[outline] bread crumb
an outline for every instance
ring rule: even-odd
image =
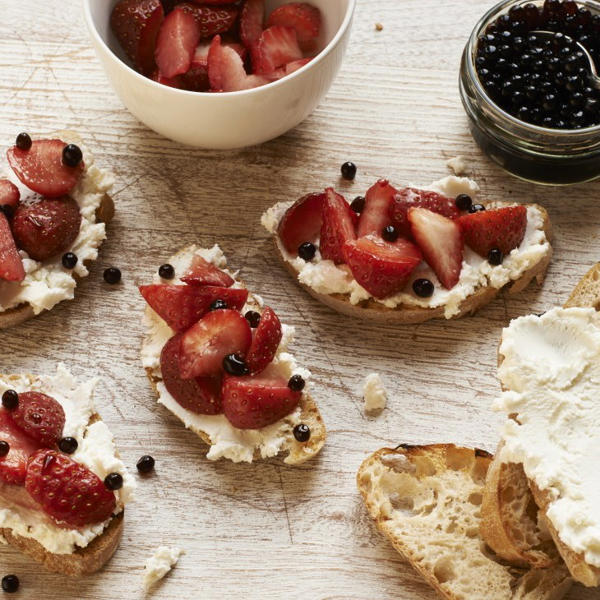
[[[382,31],[383,29],[383,24],[382,24],[378,22],[378,23],[375,24],[375,27],[376,31]]]
[[[470,170],[467,162],[464,157],[460,156],[455,157],[450,159],[446,162],[447,167],[451,169],[457,177],[458,176],[467,175]]]
[[[173,568],[184,551],[176,547],[171,548],[164,546],[159,546],[146,563],[144,573],[144,588],[147,591],[159,581]]]
[[[365,412],[368,413],[380,412],[386,407],[387,401],[387,393],[383,384],[381,377],[378,373],[371,373],[365,378],[363,386],[364,408]]]

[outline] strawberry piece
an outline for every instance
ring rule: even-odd
[[[343,196],[336,193],[331,187],[326,190],[326,198],[323,207],[323,219],[320,236],[320,251],[323,259],[329,259],[338,264],[346,262],[344,251],[344,247],[347,242],[356,239],[356,234],[355,232],[357,215],[350,207]]]
[[[178,9],[181,9],[193,15],[198,25],[201,39],[205,38],[209,38],[216,34],[224,33],[230,30],[238,16],[238,9],[234,7],[221,7],[201,6],[187,2],[178,5]]]
[[[358,238],[373,234],[381,236],[384,228],[391,224],[391,220],[389,214],[391,206],[397,191],[387,180],[381,179],[372,186],[367,192],[365,196],[365,205],[363,210],[360,215],[357,233]]]
[[[284,247],[289,253],[297,255],[298,249],[303,242],[313,242],[321,230],[323,208],[326,197],[326,193],[309,193],[298,200],[291,206],[287,209],[278,226],[278,235]]]
[[[160,84],[179,89],[182,89],[184,86],[183,76],[177,76],[173,78],[166,78],[156,69],[150,76],[150,78]]]
[[[307,64],[313,59],[310,58],[307,58],[293,61],[277,69],[273,72],[265,75],[270,81],[275,81],[281,79],[286,76],[291,74],[298,70]]]
[[[160,360],[162,379],[167,390],[182,407],[197,414],[215,415],[222,413],[222,404],[220,395],[221,389],[221,377],[199,377],[192,379],[182,379],[179,370],[182,334],[177,334],[166,343],[162,350]]]
[[[194,2],[198,4],[211,5],[228,5],[235,4],[235,0],[191,0]]]
[[[13,209],[17,207],[19,203],[20,199],[20,191],[12,182],[7,179],[0,179],[0,211],[2,206],[7,206]]]
[[[17,408],[8,413],[17,427],[40,445],[46,447],[53,447],[62,436],[65,420],[65,414],[61,404],[51,397],[39,392],[26,392],[20,394]]]
[[[34,500],[38,502],[46,513],[56,521],[77,528],[107,520],[114,512],[116,505],[114,492],[110,491],[99,477],[85,466],[76,462],[67,455],[54,450],[44,449],[36,452],[29,458],[25,483],[25,487]]]
[[[172,78],[178,75],[186,73],[189,69],[201,34],[200,27],[194,15],[188,10],[178,5],[173,11],[168,14],[160,28],[156,42],[155,59],[161,74],[167,78]]]
[[[498,248],[505,256],[520,245],[524,238],[527,225],[527,210],[525,206],[514,206],[477,212],[459,217],[458,222],[463,232],[466,244],[483,257],[487,257],[491,249]]]
[[[265,307],[259,325],[254,334],[252,342],[246,357],[246,363],[250,373],[255,374],[264,370],[272,361],[276,353],[282,338],[282,330],[280,321],[274,311],[269,307]]]
[[[322,20],[320,10],[314,6],[306,3],[292,2],[284,5],[277,8],[272,12],[267,21],[267,27],[278,26],[292,27],[295,30],[299,44],[303,51],[308,52],[313,51],[316,47],[316,41],[320,33]]]
[[[151,73],[155,66],[154,54],[157,36],[164,19],[164,11],[160,0],[120,0],[115,6],[112,12],[110,22],[111,28],[126,54],[131,59],[138,70],[145,74]]]
[[[242,429],[260,429],[276,422],[291,413],[297,406],[301,398],[301,392],[294,392],[288,387],[287,382],[284,378],[257,375],[245,377],[236,377],[226,376],[223,382],[222,393],[224,414],[233,426]]]
[[[24,269],[22,260],[20,256],[7,219],[3,213],[0,213],[0,279],[8,281],[23,281],[26,275]]]
[[[216,300],[224,300],[230,309],[239,311],[245,305],[248,295],[248,290],[208,286],[203,287],[184,285],[155,284],[139,287],[140,292],[152,309],[175,331],[180,332],[188,329],[202,318],[210,309],[211,304]]]
[[[278,68],[283,66],[293,61],[298,60],[303,58],[302,52],[298,44],[295,30],[290,27],[273,26],[263,31],[259,39],[251,48],[251,53],[253,72],[260,75],[272,73]]]
[[[14,422],[8,411],[2,408],[0,411],[0,440],[7,442],[9,445],[9,451],[7,455],[0,458],[0,480],[8,484],[23,485],[25,481],[27,465],[27,461],[30,455],[40,448],[40,444],[25,434]]]
[[[56,199],[44,199],[32,204],[21,204],[17,209],[12,221],[12,229],[15,241],[18,247],[25,251],[33,260],[42,261],[65,251],[71,246],[78,236],[81,224],[81,215],[78,204],[70,196]]]
[[[242,9],[240,17],[240,23],[239,28],[241,41],[247,48],[251,48],[259,40],[263,30],[265,10],[265,0],[246,0]]]
[[[384,298],[396,294],[404,288],[411,274],[422,259],[422,254],[418,247],[407,240],[400,238],[394,243],[387,242],[377,235],[374,234],[347,242],[345,249],[348,264],[356,281],[375,298]]]
[[[444,216],[424,208],[414,207],[409,209],[408,214],[412,235],[421,249],[426,260],[444,287],[451,289],[459,280],[462,267],[463,255],[463,244],[462,233],[458,223]]]
[[[62,155],[65,143],[57,139],[50,140],[35,140],[29,150],[22,150],[13,145],[7,152],[7,156],[9,164],[21,182],[33,191],[49,198],[55,198],[68,194],[77,183],[84,169],[83,161],[76,167],[65,166],[62,161]]]
[[[223,309],[210,312],[184,334],[181,341],[181,351],[179,365],[181,377],[185,379],[218,375],[222,370],[223,359],[230,354],[245,356],[252,342],[252,335],[249,323],[238,311]]]
[[[411,231],[409,222],[407,216],[408,210],[412,207],[422,207],[451,219],[456,219],[460,216],[460,212],[456,206],[455,200],[432,191],[421,190],[413,188],[404,188],[397,193],[390,207],[390,216],[393,224],[400,235],[409,236]]]
[[[199,255],[194,255],[191,266],[181,279],[184,282],[191,285],[230,287],[234,284],[234,279],[226,273],[207,261]]]

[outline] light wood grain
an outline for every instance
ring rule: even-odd
[[[348,55],[338,79],[321,107],[296,130],[264,146],[231,153],[191,150],[165,140],[133,119],[113,94],[86,38],[79,1],[3,0],[0,33],[0,143],[6,147],[20,130],[40,133],[66,128],[80,131],[102,164],[115,170],[117,212],[99,261],[79,288],[77,299],[2,335],[2,372],[49,372],[62,360],[83,377],[103,376],[97,395],[101,414],[116,434],[123,456],[132,469],[141,453],[152,453],[157,459],[156,475],[140,481],[138,502],[128,510],[122,546],[103,573],[78,582],[48,574],[10,549],[0,549],[2,572],[16,572],[23,582],[19,598],[126,600],[142,598],[142,566],[157,544],[175,544],[188,552],[153,596],[164,600],[228,598],[339,600],[433,600],[434,595],[372,527],[355,488],[355,473],[362,460],[376,448],[401,442],[449,442],[495,449],[500,419],[489,408],[500,389],[494,375],[499,332],[510,318],[563,303],[580,277],[598,258],[600,183],[563,189],[538,187],[512,179],[482,156],[468,133],[457,90],[459,55],[473,25],[494,0],[360,0]],[[486,198],[539,202],[549,209],[556,232],[556,255],[542,291],[534,287],[515,297],[500,298],[471,319],[392,328],[356,322],[333,313],[301,291],[276,261],[258,218],[268,206],[335,183],[351,197],[366,190],[376,176],[386,176],[398,184],[427,183],[446,174],[445,160],[458,154],[467,157]],[[294,351],[315,372],[315,397],[319,400],[330,438],[320,458],[297,469],[272,461],[251,466],[207,462],[199,440],[155,402],[138,357],[143,302],[136,289],[177,247],[195,242],[206,245],[219,241],[235,267],[243,267],[243,278],[276,309],[284,321],[297,326],[299,338]],[[363,416],[359,387],[364,376],[374,369],[382,374],[392,396],[387,410],[376,420]],[[102,268],[118,265],[125,275],[122,285],[112,289],[101,281]],[[360,166],[353,185],[338,182],[339,165],[350,158]],[[598,600],[599,592],[574,588],[569,600]]]

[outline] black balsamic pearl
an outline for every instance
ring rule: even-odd
[[[487,210],[484,208],[486,207],[481,204],[474,204],[469,208],[468,212],[472,214],[473,213],[484,211]]]
[[[73,144],[67,144],[63,149],[62,160],[65,165],[69,167],[77,167],[81,162],[83,158],[82,151],[77,145]]]
[[[261,314],[256,311],[249,310],[244,315],[246,319],[249,323],[251,327],[252,328],[256,328],[259,326],[261,318]]]
[[[67,269],[73,269],[76,265],[78,261],[78,256],[71,252],[68,252],[62,255],[62,265]]]
[[[496,266],[502,264],[504,256],[501,251],[497,248],[492,248],[488,254],[488,262],[492,265]]]
[[[16,575],[12,574],[11,575],[7,575],[3,577],[1,583],[3,591],[7,593],[14,593],[18,591],[20,583],[19,579]]]
[[[248,370],[246,363],[241,357],[235,354],[231,354],[226,356],[223,360],[223,367],[226,373],[235,376],[240,376],[247,375],[249,371]]]
[[[113,285],[118,284],[121,280],[121,272],[118,268],[114,267],[110,267],[105,270],[103,276],[106,283]]]
[[[16,140],[16,144],[17,148],[21,150],[26,151],[30,150],[32,144],[32,140],[29,134],[25,132],[22,132],[17,135]]]
[[[223,300],[221,299],[217,299],[210,305],[210,309],[211,311],[227,309],[228,307],[227,303]]]
[[[399,235],[397,229],[393,225],[389,225],[384,228],[382,232],[382,236],[384,240],[393,243],[398,239]]]
[[[293,375],[288,382],[288,388],[295,392],[299,392],[303,390],[305,386],[305,380],[299,375]]]
[[[0,457],[3,457],[7,455],[10,449],[10,446],[8,442],[2,440],[1,442],[0,440]]]
[[[310,242],[304,242],[299,246],[298,251],[298,256],[307,262],[311,261],[315,257],[316,249],[315,245]]]
[[[365,205],[365,201],[366,201],[364,196],[358,196],[356,197],[355,197],[350,206],[353,211],[358,214],[362,213],[364,209]]]
[[[294,436],[297,441],[302,443],[306,442],[310,439],[311,433],[310,427],[305,424],[299,424],[294,427],[293,432]]]
[[[78,447],[78,443],[76,439],[72,437],[64,437],[59,440],[58,445],[59,449],[63,452],[67,454],[72,454],[76,451]]]
[[[11,205],[0,205],[0,213],[2,213],[8,218],[6,219],[11,219],[14,215],[15,209],[16,208]]]
[[[138,472],[146,474],[150,472],[154,469],[155,465],[155,460],[152,456],[148,455],[144,455],[137,461],[136,466]]]
[[[19,398],[18,394],[15,390],[9,389],[4,392],[2,396],[2,406],[8,410],[13,410],[17,408],[19,402]]]
[[[423,298],[427,298],[432,296],[434,292],[434,285],[429,279],[422,278],[416,279],[413,283],[413,290],[416,295]]]
[[[356,175],[357,169],[356,165],[352,162],[345,162],[341,167],[341,173],[343,178],[347,180],[354,180]]]
[[[123,478],[121,474],[114,472],[109,474],[105,477],[104,482],[105,486],[110,490],[115,491],[121,489],[123,485]]]
[[[162,279],[166,279],[169,280],[173,279],[175,275],[175,271],[174,267],[170,264],[164,264],[160,266],[158,271],[159,275]]]
[[[458,195],[455,200],[456,207],[461,211],[465,211],[469,210],[472,205],[472,198],[467,194],[462,193]]]

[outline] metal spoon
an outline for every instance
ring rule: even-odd
[[[569,42],[574,44],[582,51],[588,62],[590,71],[589,78],[591,86],[597,89],[600,89],[600,78],[598,74],[594,60],[589,51],[579,42],[564,34],[564,39]],[[545,37],[547,39],[554,39],[557,33],[555,32],[540,30],[534,30],[533,33],[541,37]]]

